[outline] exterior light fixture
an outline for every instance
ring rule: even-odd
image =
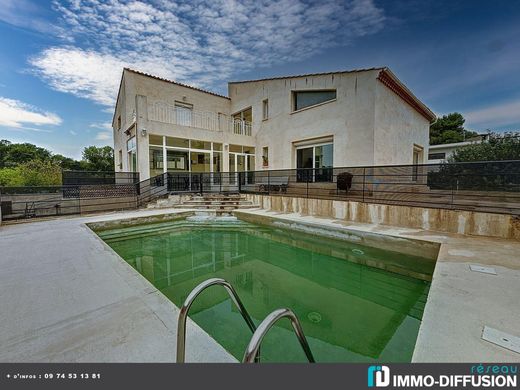
[[[146,137],[147,133],[147,131],[144,127],[141,131],[141,135],[142,137]]]

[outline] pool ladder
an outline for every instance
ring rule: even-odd
[[[277,321],[283,318],[288,318],[301,346],[304,351],[309,362],[314,363],[315,361],[300,323],[297,317],[292,310],[285,308],[278,309],[269,314],[261,323],[257,328],[251,318],[231,284],[220,278],[211,278],[201,283],[192,290],[181,307],[178,320],[177,339],[177,352],[176,359],[177,363],[185,363],[186,324],[188,312],[194,301],[204,290],[211,286],[216,285],[223,286],[230,296],[231,299],[239,311],[253,335],[247,347],[242,360],[243,363],[260,363],[260,346],[264,338],[267,333]]]

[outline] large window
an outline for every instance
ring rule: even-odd
[[[163,147],[150,147],[149,152],[149,159],[150,177],[153,177],[163,173],[164,172],[163,153]]]
[[[223,144],[219,142],[214,142],[173,137],[169,137],[149,134],[150,177],[166,172],[222,172],[223,168]],[[238,153],[243,156],[238,158],[238,164],[246,164],[247,167],[254,167],[255,162],[254,158],[255,148],[253,147],[238,145],[230,145],[230,150],[233,162],[230,166],[234,171]],[[218,178],[216,175],[214,180],[216,183]]]
[[[295,111],[329,101],[336,99],[336,90],[322,90],[318,91],[293,91],[293,110]]]
[[[332,181],[333,155],[333,143],[311,146],[299,147],[296,151],[298,174],[298,181],[313,181],[317,182]]]
[[[184,151],[180,151],[167,149],[167,171],[170,172],[189,171],[189,163],[188,152]]]

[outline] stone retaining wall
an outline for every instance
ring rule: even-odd
[[[366,203],[350,201],[341,201],[280,196],[248,194],[247,199],[267,210],[288,213],[295,213],[320,217],[325,217],[354,222],[376,224],[462,234],[469,235],[488,236],[512,239],[520,239],[520,216],[466,211],[405,206]]]

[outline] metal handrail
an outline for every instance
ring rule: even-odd
[[[300,323],[297,317],[293,311],[287,308],[282,308],[274,311],[265,318],[254,333],[246,350],[242,362],[247,363],[260,362],[257,358],[260,346],[265,335],[278,320],[285,317],[289,318],[294,331],[306,355],[309,362],[314,363],[315,361]]]
[[[211,278],[201,283],[192,290],[181,307],[179,315],[177,333],[177,354],[176,359],[177,363],[184,363],[185,361],[186,322],[189,309],[198,295],[207,288],[214,285],[220,285],[224,287],[228,293],[252,332],[255,333],[256,327],[241,301],[232,285],[223,279],[219,278]]]

